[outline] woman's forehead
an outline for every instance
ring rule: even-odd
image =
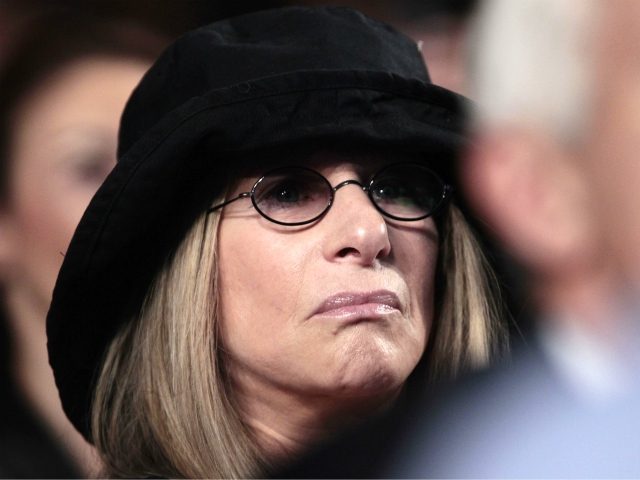
[[[328,172],[346,167],[352,168],[359,174],[365,175],[370,174],[389,164],[407,162],[425,162],[425,156],[417,153],[385,151],[357,150],[316,149],[312,151],[303,151],[299,150],[255,153],[252,157],[246,158],[235,178],[259,177],[271,169],[287,166],[304,166],[316,170],[321,173]]]

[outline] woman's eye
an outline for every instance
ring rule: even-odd
[[[76,166],[76,170],[78,177],[84,181],[91,182],[101,183],[108,174],[111,165],[99,159],[91,159]]]
[[[265,190],[265,192],[259,196],[257,200],[260,205],[271,208],[284,208],[295,207],[308,200],[309,195],[308,195],[303,187],[293,182],[283,182],[274,185]]]
[[[376,187],[375,192],[376,197],[382,200],[393,200],[406,194],[401,186],[393,184],[384,184]]]
[[[279,202],[288,203],[298,202],[300,199],[300,193],[299,188],[294,185],[282,185],[273,190],[270,195],[272,199]]]
[[[68,176],[77,182],[89,185],[100,185],[115,164],[115,159],[101,152],[78,152],[65,157],[65,161],[61,165]]]
[[[266,178],[254,193],[254,199],[261,210],[266,213],[287,210],[291,213],[304,211],[313,213],[317,210],[321,210],[326,205],[331,194],[330,187],[316,174],[280,175],[276,178]]]
[[[415,193],[409,188],[408,188],[398,183],[392,182],[376,186],[374,193],[377,199],[381,201],[392,202],[399,202],[406,203],[414,201]]]
[[[378,203],[406,207],[413,207],[418,206],[423,207],[429,198],[422,189],[407,187],[406,185],[395,183],[389,183],[377,186],[374,190],[374,195],[375,199]]]

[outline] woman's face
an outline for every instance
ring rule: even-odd
[[[97,56],[80,59],[61,68],[37,86],[26,100],[22,101],[15,114],[8,163],[9,167],[8,190],[0,221],[0,255],[3,279],[9,294],[17,295],[23,308],[34,310],[44,318],[55,280],[73,231],[90,199],[115,163],[118,121],[126,100],[148,66],[143,61]]]
[[[334,205],[318,222],[302,227],[280,226],[261,217],[246,198],[225,207],[219,230],[219,280],[221,289],[222,339],[232,378],[240,390],[251,395],[261,395],[271,391],[284,391],[296,394],[346,399],[388,397],[395,395],[422,356],[433,320],[434,280],[438,250],[438,233],[432,218],[411,222],[394,221],[383,217],[374,207],[366,194],[356,185],[347,185],[336,192]],[[332,153],[318,153],[306,164],[324,175],[333,186],[347,179],[366,181],[382,166],[392,162],[370,155],[359,158]],[[228,197],[250,190],[259,174],[241,179]],[[396,157],[393,162],[406,160]]]

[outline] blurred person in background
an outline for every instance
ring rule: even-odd
[[[73,428],[63,413],[46,352],[45,320],[55,279],[73,231],[92,195],[114,165],[119,117],[128,96],[162,46],[162,42],[148,31],[124,22],[107,22],[66,11],[37,15],[24,23],[15,43],[5,50],[6,59],[0,67],[0,279],[2,295],[2,329],[5,333],[0,378],[2,385],[0,401],[0,477],[65,477],[89,475],[99,465],[92,449]]]
[[[640,472],[640,165],[640,3],[633,0],[491,0],[484,5],[479,17],[473,53],[474,95],[478,101],[474,131],[476,142],[460,172],[469,200],[527,272],[528,287],[537,304],[537,334],[528,349],[515,352],[512,365],[468,381],[409,430],[397,446],[388,475],[454,477],[639,477]]]
[[[116,20],[121,19],[129,19],[137,24],[147,26],[169,38],[174,38],[189,30],[214,21],[259,10],[279,7],[289,3],[284,0],[246,0],[222,1],[200,0],[90,0],[1,0],[0,5],[0,22],[6,19],[7,23],[0,31],[0,53],[2,37],[11,38],[16,30],[15,25],[20,23],[23,18],[55,10],[64,10],[88,14],[98,18]]]
[[[469,94],[467,83],[467,67],[464,61],[464,45],[467,37],[469,20],[479,0],[345,0],[341,1],[323,0],[236,0],[232,2],[218,2],[207,0],[138,0],[134,2],[127,0],[54,0],[3,0],[6,5],[22,9],[29,8],[37,10],[48,9],[53,4],[75,10],[88,11],[101,16],[110,17],[123,15],[154,26],[168,36],[173,37],[204,24],[245,13],[288,5],[337,5],[353,7],[372,17],[390,24],[420,43],[423,57],[429,68],[432,81],[436,84],[465,95]]]

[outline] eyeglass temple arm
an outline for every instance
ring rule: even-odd
[[[242,198],[246,198],[251,196],[251,192],[244,192],[242,193],[241,193],[237,196],[220,204],[216,205],[212,207],[207,210],[207,213],[210,213],[214,211],[222,208],[229,204],[234,202]]]

